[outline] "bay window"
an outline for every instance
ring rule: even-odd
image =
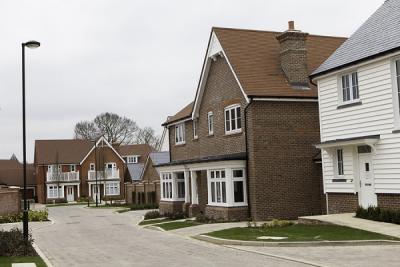
[[[172,177],[172,173],[162,173],[161,182],[162,190],[162,194],[161,198],[165,200],[172,200],[172,182],[173,184]]]
[[[225,133],[228,134],[234,133],[241,132],[241,110],[240,105],[236,104],[226,107],[224,111],[225,115]]]
[[[185,142],[185,124],[183,123],[181,123],[175,126],[175,144],[177,145],[186,143]]]
[[[185,197],[185,185],[184,172],[164,172],[166,173],[161,173],[161,199],[165,201],[183,201]]]
[[[47,198],[62,198],[64,197],[63,190],[62,186],[51,185],[47,187]]]

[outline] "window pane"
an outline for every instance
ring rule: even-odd
[[[226,131],[230,131],[230,115],[229,110],[226,110],[225,113]]]
[[[221,178],[225,178],[225,171],[221,171]]]
[[[353,99],[358,99],[359,97],[358,79],[358,77],[357,72],[356,72],[352,74],[352,85],[353,95]]]
[[[215,182],[212,182],[211,185],[211,200],[214,204],[215,202]]]
[[[220,182],[216,182],[217,199],[217,203],[220,203],[221,201],[221,193]]]
[[[233,176],[234,178],[243,177],[243,170],[233,170]]]
[[[225,182],[221,182],[222,192],[221,190],[222,196],[222,203],[226,203],[226,189]]]
[[[215,176],[214,171],[211,171],[210,174],[211,174],[211,178],[214,178]]]
[[[231,110],[231,129],[233,130],[237,129],[236,126],[236,114],[235,109],[231,109],[230,112]]]
[[[220,171],[216,171],[215,174],[216,174],[216,178],[220,178]]]
[[[234,202],[244,202],[244,192],[243,188],[244,184],[243,181],[235,181],[234,184]]]

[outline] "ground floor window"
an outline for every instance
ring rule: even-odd
[[[246,205],[245,170],[241,168],[239,169],[234,169],[226,168],[228,169],[212,170],[208,171],[208,176],[209,204],[213,205],[222,206],[231,206]]]
[[[120,194],[120,190],[119,183],[117,182],[113,183],[107,183],[106,186],[106,195],[118,195]]]
[[[176,174],[177,192],[177,198],[179,199],[183,199],[185,196],[185,190],[184,173],[182,172]]]
[[[172,173],[163,173],[161,178],[162,178],[161,184],[162,186],[162,198],[165,199],[172,199]]]
[[[62,186],[48,186],[47,195],[48,198],[62,198],[64,194],[63,193]]]

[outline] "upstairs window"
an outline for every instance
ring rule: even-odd
[[[343,150],[341,149],[337,149],[336,152],[336,159],[337,175],[339,176],[343,176],[344,174],[344,167],[343,154]]]
[[[138,163],[138,156],[127,156],[126,162],[129,163]]]
[[[399,103],[400,106],[400,60],[396,60],[395,62],[395,66],[396,70],[395,75],[397,86],[397,91]]]
[[[70,172],[75,172],[76,170],[76,165],[70,165]]]
[[[357,72],[354,72],[349,74],[343,75],[341,77],[342,99],[343,103],[352,101],[360,99],[359,98],[359,91],[358,80],[358,76]]]
[[[185,127],[184,123],[182,123],[175,126],[175,144],[177,145],[186,143],[185,142]]]
[[[240,105],[233,105],[226,108],[225,109],[225,133],[229,134],[234,133],[241,132],[241,110]]]
[[[196,139],[198,138],[197,122],[197,120],[193,120],[193,138]]]
[[[95,171],[95,164],[94,163],[90,163],[90,171]]]
[[[209,135],[213,135],[214,133],[214,118],[213,113],[214,112],[210,111],[207,116],[208,118],[208,133]]]

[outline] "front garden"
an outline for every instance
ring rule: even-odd
[[[47,266],[43,260],[37,254],[35,250],[32,245],[33,239],[31,235],[29,234],[28,242],[25,242],[22,231],[17,228],[15,228],[8,231],[0,230],[0,266],[11,267],[13,263],[35,263],[39,267],[45,267]]]

